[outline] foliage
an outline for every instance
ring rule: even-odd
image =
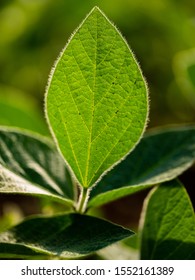
[[[45,107],[47,121],[55,143],[37,135],[20,130],[1,127],[0,133],[0,192],[38,196],[57,201],[68,208],[69,212],[49,217],[41,216],[30,218],[0,234],[0,255],[11,258],[16,257],[27,258],[38,257],[42,255],[57,256],[63,258],[76,258],[93,253],[115,242],[133,235],[133,231],[99,218],[90,216],[86,214],[89,209],[156,185],[160,185],[148,196],[146,209],[143,210],[142,221],[143,227],[141,237],[141,258],[157,259],[161,258],[193,258],[195,242],[194,229],[195,225],[194,214],[187,194],[177,181],[171,181],[191,166],[194,162],[195,148],[195,126],[191,126],[161,129],[157,129],[143,136],[147,122],[148,112],[148,100],[147,87],[140,69],[132,52],[119,32],[99,8],[95,7],[77,29],[60,55],[51,73],[47,89]],[[178,229],[172,230],[176,218],[181,225],[181,234],[177,235]],[[186,215],[181,216],[185,208]]]
[[[146,211],[143,215],[144,226],[143,224],[142,236],[141,259],[195,259],[195,222],[194,211],[185,188],[176,180],[164,183],[160,186],[152,190],[146,202]]]

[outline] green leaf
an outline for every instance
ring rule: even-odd
[[[19,127],[25,129],[31,130],[43,134],[47,134],[49,132],[43,117],[39,113],[38,107],[35,101],[35,99],[28,95],[13,88],[2,86],[0,86],[0,126],[6,126]]]
[[[134,147],[142,135],[146,123],[148,107],[147,102],[147,91],[145,83],[138,65],[131,51],[119,32],[114,26],[96,6],[78,28],[61,54],[52,72],[46,98],[46,113],[49,125],[54,138],[62,153],[73,172],[80,185],[84,187],[90,187],[95,184],[105,172],[129,153]]]
[[[0,130],[0,193],[14,193],[39,196],[45,196],[51,199],[59,200],[59,202],[71,204],[73,203],[73,191],[70,184],[68,184],[68,173],[63,159],[59,154],[50,141],[40,136],[35,136],[29,133],[25,133],[21,131],[2,127]]]
[[[39,217],[31,218],[12,228],[10,230],[0,234],[0,256],[5,254],[14,255],[23,255],[28,254],[27,250],[31,250],[30,255],[34,250],[34,253],[56,255],[66,258],[73,258],[92,253],[111,244],[134,234],[132,231],[106,221],[93,217],[76,214],[68,214],[64,215],[59,215],[51,217]]]
[[[151,192],[146,200],[146,204],[143,211],[143,226],[141,242],[141,259],[180,259],[195,260],[195,217],[192,205],[185,189],[176,179],[175,181],[167,182],[151,191]]]
[[[122,197],[128,195],[132,194],[156,184],[174,179],[175,178],[187,169],[194,163],[195,157],[195,126],[186,126],[184,127],[173,127],[161,129],[155,129],[144,137],[131,154],[123,161],[106,175],[102,179],[92,191],[89,203],[89,206],[98,206]]]
[[[31,113],[28,107],[24,111],[23,109],[18,107],[14,104],[10,104],[0,100],[0,125],[7,126],[17,127],[34,131],[43,134],[48,134],[47,131],[46,126],[45,126],[43,121],[39,115],[35,112]]]

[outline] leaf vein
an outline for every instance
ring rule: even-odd
[[[120,141],[129,128],[132,124],[131,122],[123,132],[121,136],[120,137],[113,146],[111,150],[107,153],[103,161],[99,166],[94,173],[94,175],[91,179],[89,183],[91,183],[91,182],[95,176],[95,174],[99,171],[101,167],[107,159],[117,145]]]
[[[114,112],[109,119],[109,120],[102,129],[99,133],[92,141],[92,143],[95,142],[98,137],[105,131],[108,126],[109,128],[109,124],[116,118],[118,118],[116,114],[114,113],[116,112]],[[128,96],[125,100],[117,110],[120,111],[125,105],[128,101],[131,96],[130,95],[133,90],[134,86],[136,82],[136,80],[133,85],[132,89]]]
[[[94,80],[92,94],[93,94],[92,109],[91,128],[90,126],[90,135],[88,149],[87,162],[86,166],[85,181],[86,186],[87,184],[88,175],[89,169],[89,164],[91,153],[91,148],[92,142],[91,144],[92,136],[92,131],[94,119],[94,113],[95,97],[95,93],[96,80],[97,64],[97,55],[98,33],[98,28],[96,28],[96,37],[95,44],[96,48],[95,55],[94,72]],[[97,25],[97,20],[98,22],[97,15],[96,16],[96,27]]]
[[[70,146],[71,146],[71,150],[76,164],[79,171],[80,175],[83,181],[83,178],[81,170],[76,156],[75,153],[72,143],[70,139],[68,131],[65,120],[64,121],[64,117],[59,107],[58,109],[61,116],[62,121],[63,119],[62,123],[66,132]]]

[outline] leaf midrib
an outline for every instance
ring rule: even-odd
[[[95,99],[95,91],[96,83],[97,65],[97,59],[98,39],[98,26],[97,21],[98,23],[98,17],[96,13],[96,41],[95,39],[96,46],[95,51],[95,57],[94,62],[95,60],[94,67],[94,80],[92,92],[92,112],[91,123],[89,131],[89,141],[88,148],[87,161],[86,168],[85,177],[83,181],[84,188],[85,187],[89,186],[88,185],[87,181],[88,183],[89,169],[89,164],[91,155],[92,137],[92,131],[94,119],[94,115]]]

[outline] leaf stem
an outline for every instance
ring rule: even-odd
[[[72,183],[74,195],[74,201],[76,202],[78,199],[78,186],[75,180],[72,180]]]
[[[87,205],[88,200],[89,198],[89,194],[91,189],[90,188],[86,188],[80,187],[80,193],[77,205],[76,206],[76,210],[77,212],[82,214],[85,213]]]

